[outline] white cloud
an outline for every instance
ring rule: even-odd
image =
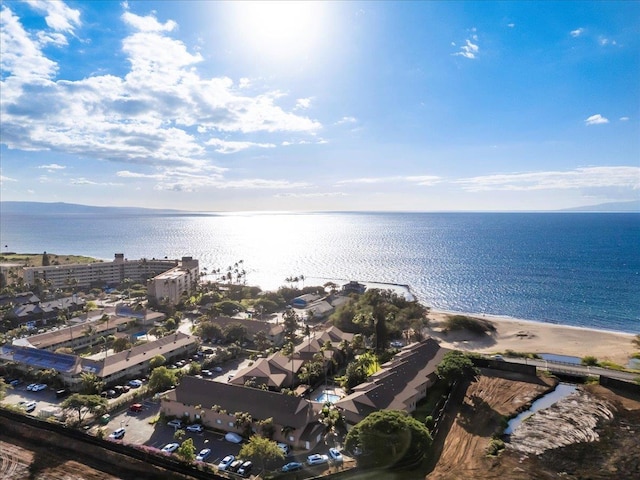
[[[218,147],[215,150],[216,152],[224,154],[234,153],[251,148],[275,148],[276,145],[271,143],[261,143],[242,141],[227,141],[213,138],[206,142],[206,146],[207,145]]]
[[[224,77],[204,78],[195,68],[203,59],[199,53],[190,52],[184,43],[169,36],[178,26],[172,21],[160,22],[153,16],[139,16],[126,11],[121,17],[134,31],[122,40],[122,48],[131,69],[124,76],[96,75],[76,80],[54,79],[58,69],[57,64],[46,57],[42,50],[44,43],[61,43],[62,39],[51,34],[27,32],[10,9],[4,5],[0,12],[3,53],[0,59],[3,76],[0,85],[0,104],[3,127],[3,142],[11,149],[60,152],[80,155],[84,158],[132,164],[142,164],[172,168],[178,166],[189,167],[204,173],[212,165],[206,155],[210,146],[222,151],[231,151],[250,146],[270,147],[271,143],[249,144],[245,142],[207,143],[212,131],[230,134],[263,132],[271,134],[285,132],[303,137],[312,136],[323,127],[317,120],[282,109],[277,103],[284,95],[278,91],[268,91],[250,95],[243,88],[249,84],[248,79],[241,79],[238,88],[231,79]]]
[[[514,28],[515,27],[515,23],[510,23],[506,25],[510,28]]]
[[[73,185],[84,185],[107,186],[120,186],[124,185],[122,183],[104,182],[99,182],[91,180],[89,180],[83,177],[80,178],[72,179],[70,183]]]
[[[59,170],[65,169],[67,167],[58,164],[52,163],[54,164],[41,165],[36,168],[41,169],[45,169],[50,171]]]
[[[122,16],[123,21],[127,24],[141,32],[171,32],[178,26],[172,19],[162,24],[153,16],[140,16],[127,11],[124,12]]]
[[[600,45],[603,46],[609,45],[613,45],[613,46],[617,45],[617,42],[614,40],[609,39],[605,37],[601,36],[598,40]]]
[[[311,198],[334,197],[341,197],[348,196],[348,194],[343,192],[309,192],[295,193],[289,192],[291,193],[279,193],[275,195],[275,197],[282,198]]]
[[[619,120],[622,121],[628,121],[630,118],[627,116],[622,116],[624,117],[620,117]]]
[[[46,14],[45,19],[47,25],[54,30],[73,33],[75,27],[81,25],[80,18],[80,11],[70,8],[62,1],[40,0],[25,0],[36,11]]]
[[[17,182],[17,179],[5,176],[4,175],[0,175],[0,184],[4,182]]]
[[[460,47],[460,51],[453,54],[455,56],[461,56],[465,58],[471,59],[475,59],[479,51],[479,46],[475,43],[470,40],[472,39],[477,42],[477,35],[473,35],[471,39],[466,40],[464,45]]]
[[[404,182],[405,183],[410,183],[423,186],[431,186],[441,182],[442,181],[441,177],[435,176],[426,176],[400,176],[378,177],[365,177],[354,179],[342,180],[337,182],[338,185],[351,184],[369,184],[392,183]]]
[[[249,79],[244,77],[239,79],[239,88],[246,88],[252,85]]]
[[[606,124],[609,123],[609,120],[601,115],[602,114],[596,114],[589,117],[584,121],[587,126],[594,125],[602,124]]]
[[[308,109],[311,105],[311,98],[299,98],[301,99],[297,99],[296,104],[294,109]]]
[[[2,46],[2,55],[0,55],[0,67],[3,72],[3,79],[0,83],[0,93],[2,101],[3,111],[22,93],[21,84],[41,84],[53,76],[57,70],[57,64],[44,56],[38,43],[30,38],[28,34],[22,27],[18,19],[8,7],[3,6],[0,10],[0,42]],[[9,119],[4,114],[3,124]]]
[[[500,190],[505,191],[527,191],[557,189],[598,188],[608,187],[629,188],[635,190],[640,189],[640,167],[622,166],[612,166],[610,167],[586,167],[568,171],[554,171],[490,175],[466,178],[452,182],[462,185],[464,190],[475,192]]]
[[[570,31],[570,35],[575,38],[581,36],[585,31],[585,29],[581,27],[580,28]]]
[[[357,119],[355,117],[351,116],[345,116],[336,122],[337,125],[352,123],[350,124],[357,123]]]

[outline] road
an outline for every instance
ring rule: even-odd
[[[553,373],[583,376],[606,376],[612,378],[630,382],[634,382],[640,375],[637,373],[625,372],[598,367],[580,365],[553,361],[534,359],[505,357],[504,360],[508,362],[521,364],[534,365],[538,368],[551,371]]]

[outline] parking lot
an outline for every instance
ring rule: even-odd
[[[115,430],[123,428],[127,431],[122,441],[129,444],[144,445],[160,450],[169,443],[180,443],[191,437],[197,453],[206,447],[212,450],[206,462],[216,465],[227,455],[232,455],[237,458],[242,445],[225,441],[224,433],[208,430],[198,433],[185,431],[185,435],[178,441],[174,436],[177,428],[169,426],[164,421],[158,421],[161,401],[150,398],[133,400],[133,396],[138,389],[131,389],[131,391],[113,399],[108,399],[109,403],[123,402],[122,408],[110,414],[110,420],[105,424],[101,424],[98,419],[87,428],[89,434],[96,434],[99,428],[102,428],[106,438]],[[60,404],[65,398],[57,398],[55,391],[49,388],[41,391],[27,391],[28,382],[24,382],[7,391],[4,403],[15,405],[31,401],[36,402],[36,408],[29,415],[45,417],[62,413]],[[285,458],[265,465],[266,469],[275,470],[287,463],[295,461],[305,464],[309,454],[314,453],[327,454],[327,448],[320,446],[312,452],[293,452]],[[232,360],[226,363],[224,370],[209,379],[226,383],[229,375],[233,375],[248,360]],[[318,474],[329,466],[325,464],[316,466],[305,466],[302,476]],[[142,407],[141,411],[133,412],[128,409],[132,403],[140,403]],[[130,401],[122,401],[130,397]]]

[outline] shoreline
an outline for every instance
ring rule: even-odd
[[[571,356],[581,358],[594,355],[599,361],[609,361],[627,368],[631,355],[640,351],[631,343],[636,335],[632,333],[606,330],[568,325],[548,323],[502,316],[431,309],[428,317],[430,321],[429,334],[444,347],[481,353],[503,353],[507,350],[541,354],[545,353]],[[489,334],[476,334],[465,331],[441,332],[441,325],[449,315],[462,315],[489,321],[496,327],[496,331]]]

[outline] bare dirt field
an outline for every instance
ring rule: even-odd
[[[110,475],[78,462],[69,456],[51,449],[39,447],[33,444],[27,445],[13,439],[9,442],[4,438],[0,443],[0,479],[5,480],[29,479],[36,480],[117,480],[121,478]],[[82,461],[81,456],[77,455],[77,460]]]
[[[585,386],[584,391],[589,394],[580,398],[594,398],[613,406],[613,418],[601,423],[596,429],[599,439],[593,442],[579,443],[548,450],[538,455],[528,455],[520,453],[508,447],[499,456],[487,456],[487,448],[493,434],[501,430],[503,424],[502,416],[512,415],[548,388],[549,379],[525,377],[487,371],[475,381],[468,385],[463,403],[454,408],[455,418],[443,446],[441,454],[434,469],[426,478],[430,480],[445,480],[474,479],[483,480],[508,478],[512,480],[561,478],[568,479],[623,479],[640,478],[640,450],[638,440],[640,436],[640,398],[636,395],[615,392],[597,385]]]

